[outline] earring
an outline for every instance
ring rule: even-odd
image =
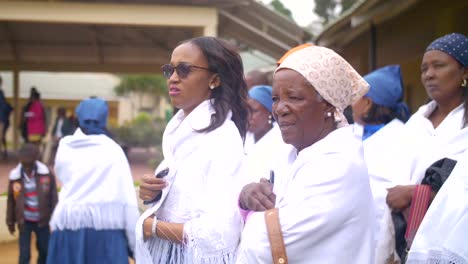
[[[468,85],[468,83],[466,79],[465,78],[462,82],[461,87],[467,87]]]
[[[332,115],[332,113],[331,112],[327,112],[326,115],[327,117],[331,117]]]
[[[215,89],[215,85],[211,84],[213,85],[210,85],[210,89],[212,90]]]
[[[271,125],[273,121],[271,120],[273,119],[271,113],[268,117],[268,124],[270,124]]]

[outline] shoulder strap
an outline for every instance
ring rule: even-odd
[[[265,219],[271,251],[274,264],[288,264],[287,256],[282,233],[281,226],[279,221],[279,217],[278,208],[274,208],[266,211],[265,214]]]

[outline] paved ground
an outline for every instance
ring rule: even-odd
[[[148,160],[155,156],[155,153],[148,151],[144,149],[132,149],[129,154],[129,160],[134,180],[137,181],[145,174],[152,174],[154,169],[148,165]],[[13,264],[18,263],[18,244],[15,240],[15,242],[5,243],[0,243],[0,264]],[[0,194],[1,194],[7,191],[8,177],[9,172],[17,165],[17,161],[15,157],[12,157],[6,161],[4,160],[0,160]],[[35,246],[35,242],[32,242],[32,259],[31,263],[36,263],[37,256]],[[5,219],[0,219],[0,224],[5,225]]]

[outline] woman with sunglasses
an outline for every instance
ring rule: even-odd
[[[163,66],[162,71],[167,80],[170,98],[174,106],[180,109],[167,125],[163,138],[163,148],[164,160],[156,170],[157,177],[144,177],[140,189],[140,198],[146,202],[151,201],[156,197],[156,201],[139,219],[136,229],[137,241],[136,256],[137,263],[233,263],[243,223],[237,210],[237,198],[240,188],[236,188],[244,155],[243,142],[248,124],[247,90],[243,75],[243,68],[240,56],[227,42],[211,37],[200,37],[183,42],[173,50],[170,63]]]

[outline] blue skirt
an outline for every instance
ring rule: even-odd
[[[127,239],[123,230],[98,230],[87,228],[74,231],[70,230],[56,231],[52,232],[49,243],[47,264],[107,264],[128,264],[129,253]]]

